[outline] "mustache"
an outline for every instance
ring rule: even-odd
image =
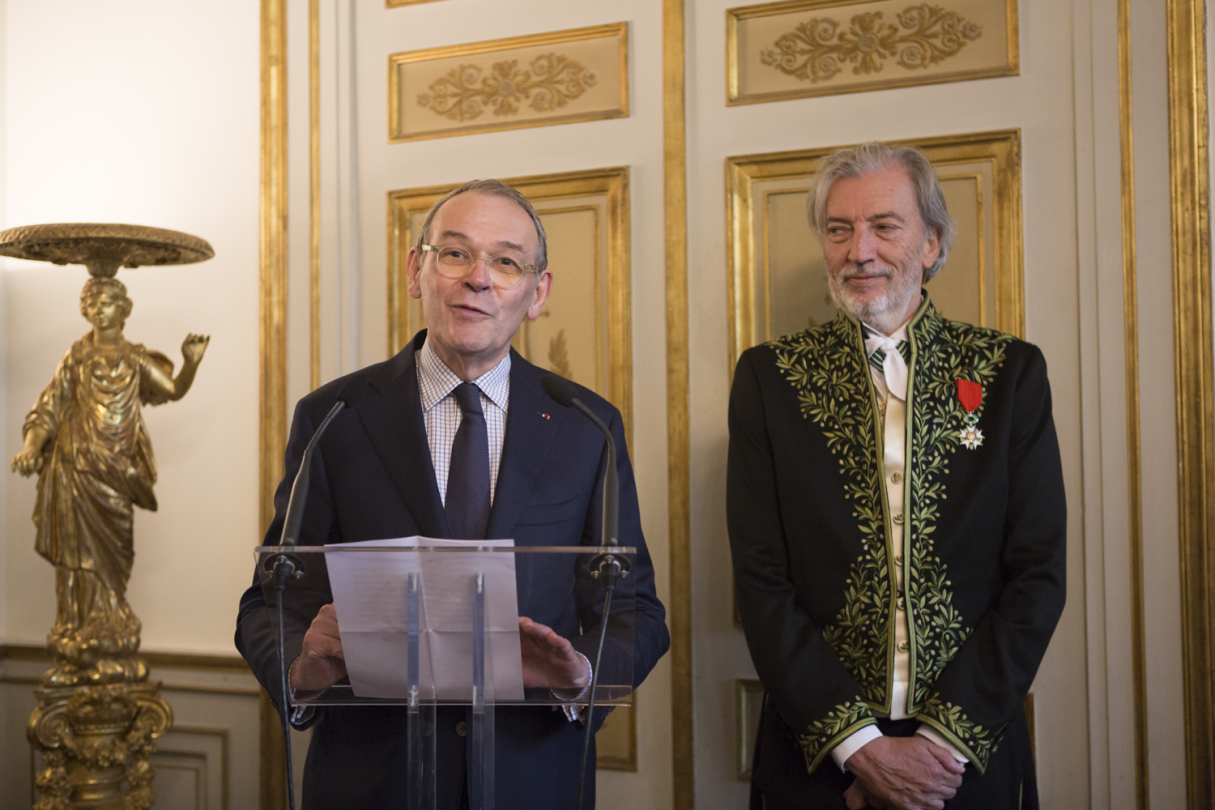
[[[854,263],[849,263],[844,268],[840,277],[841,281],[847,281],[857,277],[881,277],[888,278],[892,277],[894,272],[893,268],[885,266],[875,266],[871,265],[863,268]]]

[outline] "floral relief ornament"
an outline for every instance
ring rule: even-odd
[[[496,62],[488,71],[475,64],[460,65],[432,83],[428,92],[419,94],[417,102],[420,107],[429,109],[452,120],[465,121],[476,119],[489,107],[497,117],[517,115],[523,103],[528,103],[533,110],[543,113],[561,108],[596,84],[598,76],[578,61],[556,53],[539,55],[531,61],[529,70],[520,68],[516,59]]]
[[[852,73],[857,75],[881,72],[887,59],[896,59],[897,64],[908,70],[925,69],[957,54],[967,42],[976,40],[982,36],[982,26],[940,6],[924,4],[910,6],[896,14],[898,25],[885,21],[883,12],[869,12],[852,16],[849,29],[841,31],[841,22],[830,18],[813,18],[778,39],[773,47],[760,52],[761,62],[791,76],[814,83],[832,78],[840,72],[846,63],[853,64]]]
[[[969,449],[973,450],[982,445],[983,439],[983,432],[977,428],[978,417],[975,412],[982,402],[982,387],[977,383],[961,379],[957,379],[958,399],[966,413],[964,420],[965,426],[958,434],[959,441]]]

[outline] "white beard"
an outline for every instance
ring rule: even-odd
[[[880,269],[891,282],[883,293],[876,295],[871,294],[863,297],[854,294],[848,289],[847,280],[861,274],[856,264],[849,262],[838,277],[828,273],[828,282],[830,294],[835,305],[861,321],[880,330],[886,334],[891,334],[901,326],[906,312],[912,300],[919,293],[922,275],[885,266]],[[878,268],[866,268],[870,274]]]

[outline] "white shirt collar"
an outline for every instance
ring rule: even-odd
[[[463,382],[435,353],[427,338],[417,356],[419,373],[425,384],[420,386],[420,398],[423,412],[429,411],[435,405],[450,394],[453,389]],[[490,370],[472,381],[478,386],[483,394],[500,409],[505,410],[509,394],[509,374],[511,366],[511,358],[509,350],[502,360]]]

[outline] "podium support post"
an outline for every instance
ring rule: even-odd
[[[469,762],[469,796],[471,810],[494,810],[494,701],[491,677],[487,677],[487,655],[489,639],[486,630],[486,599],[483,574],[476,574],[473,579],[473,695],[471,711]]]

